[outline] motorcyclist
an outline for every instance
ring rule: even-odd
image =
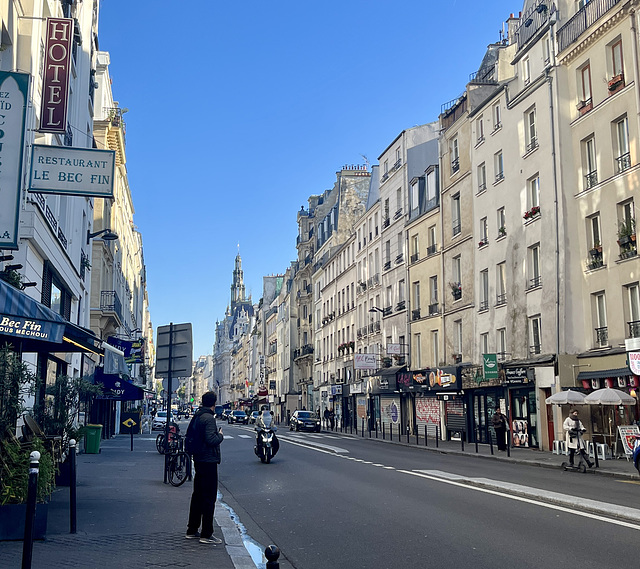
[[[275,424],[273,424],[273,412],[268,409],[266,405],[261,407],[261,411],[255,423],[255,429],[257,433],[256,438],[256,450],[258,455],[262,444],[259,434],[261,430],[269,431],[270,429],[273,433],[272,448],[273,452],[271,456],[275,456],[279,448],[279,442],[275,434],[277,428]]]

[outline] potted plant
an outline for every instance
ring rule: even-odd
[[[506,230],[505,226],[501,226],[498,231],[499,237],[507,236],[506,235]]]
[[[457,300],[461,298],[462,290],[461,283],[459,282],[453,282],[449,283],[454,299]]]
[[[623,72],[611,78],[608,82],[608,90],[612,93],[616,91],[624,86],[624,77]]]
[[[630,217],[619,223],[618,234],[618,245],[623,246],[628,245],[631,241],[635,241],[635,218]]]
[[[589,252],[592,257],[596,257],[603,252],[602,251],[602,247],[599,241],[595,241],[592,248],[591,248]]]

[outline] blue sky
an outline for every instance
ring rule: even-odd
[[[221,319],[229,302],[233,266],[239,243],[246,287],[256,303],[262,295],[262,275],[283,273],[296,255],[296,213],[309,197],[332,187],[336,173],[344,164],[364,164],[363,155],[372,163],[403,129],[437,120],[441,105],[459,95],[481,60],[488,44],[498,41],[504,20],[522,9],[522,3],[499,0],[482,3],[460,0],[442,2],[405,0],[394,2],[348,0],[315,2],[223,2],[196,0],[190,2],[101,0],[99,47],[110,53],[114,98],[126,109],[128,175],[136,212],[134,220],[143,237],[151,315],[154,326],[192,321],[194,333],[194,358],[212,352],[215,321]]]

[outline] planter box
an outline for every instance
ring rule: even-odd
[[[17,540],[24,540],[24,535],[26,508],[26,504],[9,504],[0,507],[0,541]],[[45,539],[48,513],[48,503],[36,504],[36,514],[35,514],[33,535],[34,539],[39,540]]]

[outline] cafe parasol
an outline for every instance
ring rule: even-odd
[[[622,405],[629,406],[636,404],[636,399],[623,391],[608,387],[606,387],[594,391],[585,397],[584,401],[586,404],[597,405],[606,405],[611,406],[612,410],[612,418],[609,419],[609,440],[613,441],[612,424],[615,426],[615,414],[612,407]]]
[[[568,390],[558,392],[547,398],[546,398],[545,402],[548,404],[565,405],[580,405],[585,404],[585,395],[580,392],[576,391]]]

